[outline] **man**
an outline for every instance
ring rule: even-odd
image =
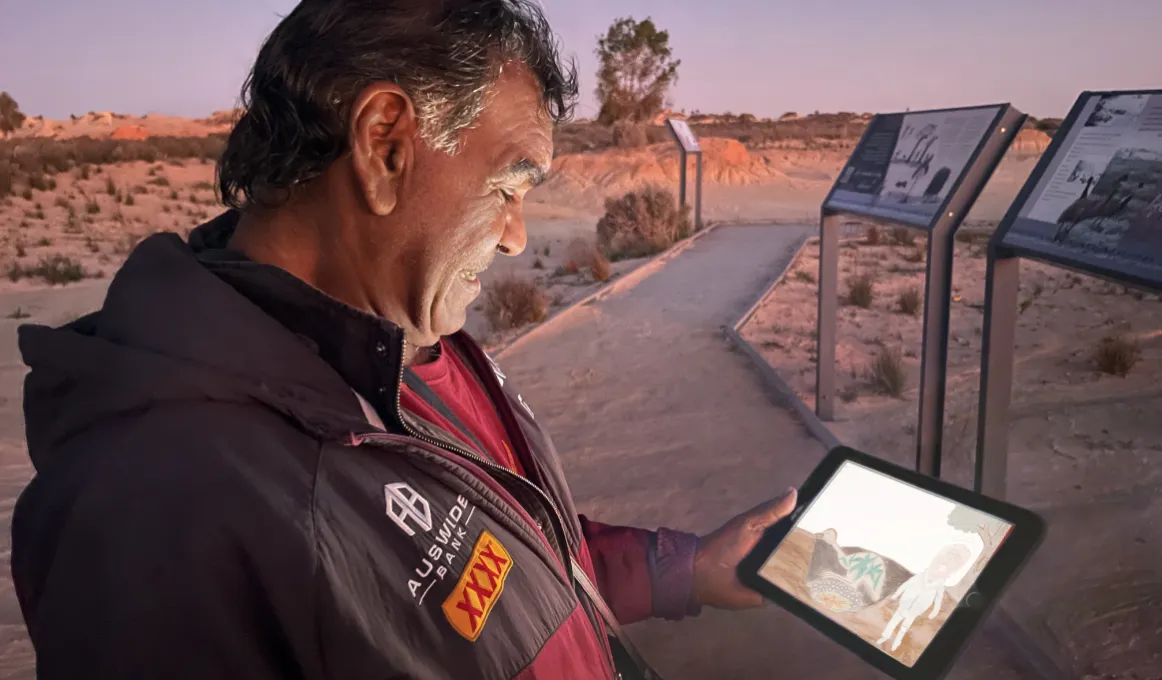
[[[522,0],[305,0],[282,21],[260,51],[244,95],[246,110],[230,137],[219,167],[220,192],[234,210],[198,228],[186,243],[169,233],[143,240],[113,280],[102,310],[59,329],[24,326],[19,341],[29,367],[25,397],[28,449],[38,471],[14,512],[12,569],[42,678],[609,678],[615,675],[600,604],[605,599],[621,624],[656,616],[676,619],[708,606],[742,609],[761,602],[735,580],[734,567],[766,527],[794,508],[794,493],[737,518],[708,537],[603,525],[577,515],[554,447],[520,394],[460,326],[481,285],[477,278],[497,253],[516,256],[526,245],[521,201],[551,167],[553,123],[567,117],[576,92],[575,75],[559,64],[551,32],[539,11]]]

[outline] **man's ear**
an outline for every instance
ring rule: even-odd
[[[349,142],[356,181],[370,211],[377,216],[387,215],[396,207],[401,186],[414,165],[417,122],[413,102],[402,89],[391,83],[376,83],[367,87],[357,98],[352,108],[349,130]]]

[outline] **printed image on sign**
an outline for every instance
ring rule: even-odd
[[[483,531],[474,548],[459,581],[443,604],[443,610],[448,621],[459,634],[470,641],[476,641],[483,629],[489,615],[502,594],[505,581],[512,567],[512,558],[499,541],[489,531]]]
[[[1130,276],[1162,287],[1162,92],[1143,94],[1092,94],[1083,96],[1075,106],[1077,122],[1057,132],[1065,138],[1002,238],[1005,245],[1059,258],[1073,264],[1105,274]]]
[[[699,143],[696,137],[688,125],[686,121],[673,119],[666,119],[667,124],[683,148],[687,153],[700,151]]]
[[[997,106],[975,108],[879,115],[872,120],[862,142],[854,151],[835,184],[826,206],[831,209],[893,220],[919,227],[930,226],[994,123],[1001,108]]]

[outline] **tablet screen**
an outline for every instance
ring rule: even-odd
[[[845,460],[758,572],[761,577],[827,616],[909,668],[915,664],[1012,529],[1012,524],[853,462]]]

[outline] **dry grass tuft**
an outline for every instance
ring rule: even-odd
[[[518,328],[527,324],[541,322],[546,318],[548,310],[548,300],[542,290],[533,282],[511,274],[498,280],[490,286],[486,297],[485,312],[491,326],[496,331]]]
[[[921,301],[921,294],[918,286],[911,286],[899,294],[897,301],[898,310],[902,313],[911,316],[916,316],[919,312]]]
[[[852,276],[848,280],[848,287],[847,300],[848,304],[865,309],[870,308],[874,297],[874,282],[869,274],[865,273]]]
[[[872,387],[878,391],[889,396],[897,397],[901,396],[907,381],[907,374],[901,352],[898,348],[890,347],[884,347],[875,358],[869,368],[867,377]]]
[[[1140,359],[1141,353],[1140,347],[1135,340],[1123,332],[1117,332],[1103,338],[1098,342],[1093,351],[1093,359],[1098,369],[1104,373],[1121,377],[1127,376]]]

